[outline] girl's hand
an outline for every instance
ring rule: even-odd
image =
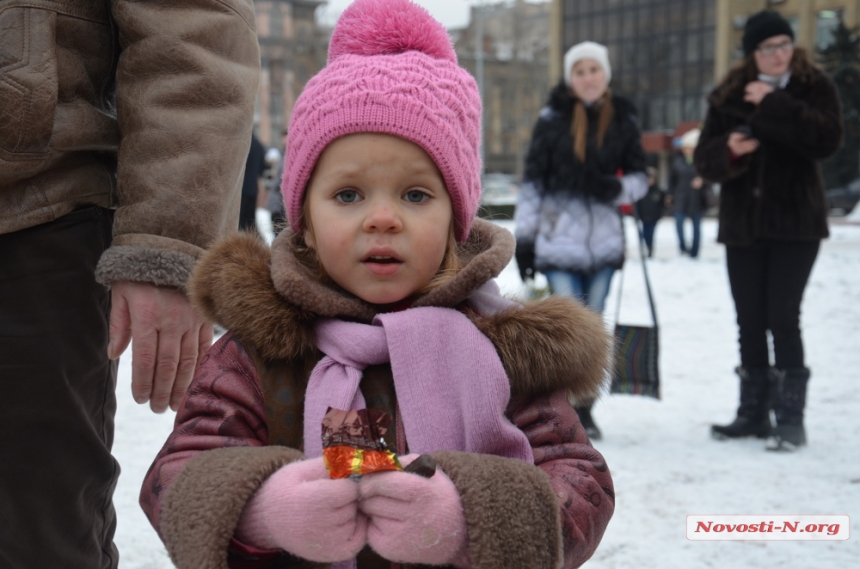
[[[386,472],[376,473],[363,477],[358,484],[360,496],[360,509],[369,519],[367,530],[367,541],[376,552],[389,561],[430,565],[454,565],[460,567],[468,566],[468,545],[465,516],[459,494],[451,479],[438,468],[431,479],[405,472]],[[412,454],[401,458],[401,463],[405,466],[419,455]]]
[[[739,157],[756,151],[760,145],[759,141],[757,139],[748,137],[742,133],[734,132],[729,135],[727,144],[731,152],[734,156]]]
[[[744,101],[749,102],[755,105],[759,105],[762,99],[768,94],[774,91],[774,88],[767,84],[761,81],[754,81],[747,84],[745,88]]]
[[[698,190],[702,188],[703,182],[702,178],[699,176],[695,176],[691,182],[691,186],[694,190]]]
[[[237,538],[259,547],[281,549],[307,560],[324,563],[344,561],[355,557],[366,544],[367,517],[358,511],[359,485],[351,479],[331,480],[321,457],[294,462],[284,466],[267,479],[246,506],[239,523]]]

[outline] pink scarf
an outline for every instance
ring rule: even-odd
[[[423,307],[377,315],[370,325],[323,318],[316,325],[317,345],[326,356],[316,365],[309,380],[304,407],[304,452],[309,457],[321,456],[321,421],[328,407],[344,409],[361,409],[366,406],[359,387],[363,369],[369,366],[390,362],[400,412],[410,453],[429,453],[440,450],[450,450],[490,454],[533,462],[532,449],[525,435],[503,415],[510,398],[509,380],[494,346],[464,314],[449,308]]]

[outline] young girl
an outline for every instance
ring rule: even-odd
[[[250,236],[235,236],[214,246],[196,270],[189,290],[199,309],[230,330],[207,354],[177,415],[175,429],[149,471],[141,493],[141,504],[179,568],[270,567],[391,567],[401,563],[482,569],[578,567],[594,553],[614,509],[614,489],[605,461],[590,445],[567,396],[592,397],[601,387],[610,345],[600,317],[570,300],[556,298],[525,306],[503,299],[492,279],[510,262],[515,242],[508,231],[475,217],[480,195],[480,99],[474,80],[458,65],[445,29],[409,0],[357,0],[343,13],[331,39],[328,66],[311,80],[297,101],[291,123],[283,187],[290,230],[278,236],[270,250]],[[406,466],[420,454],[430,454],[438,468],[430,478],[402,471],[373,473],[358,480],[330,478],[321,456],[321,421],[328,408],[382,410],[394,417],[385,439]]]

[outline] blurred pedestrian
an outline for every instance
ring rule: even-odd
[[[116,519],[112,498],[120,468],[110,453],[114,434],[116,361],[133,339],[131,393],[158,413],[179,406],[197,363],[212,342],[212,327],[193,310],[185,295],[185,283],[199,256],[214,239],[235,228],[239,203],[239,182],[250,135],[260,64],[251,0],[151,2],[60,0],[36,3],[0,3],[0,76],[0,357],[0,566],[10,569],[59,568],[116,569],[119,555],[113,542]]]
[[[653,257],[655,232],[658,221],[662,218],[665,212],[665,206],[666,192],[659,186],[658,179],[658,169],[649,166],[646,171],[648,175],[648,190],[645,196],[635,203],[637,214],[642,223],[642,236],[646,244],[647,252],[648,257]]]
[[[734,422],[711,427],[715,438],[768,437],[768,450],[793,450],[807,442],[803,419],[810,370],[806,367],[799,320],[801,300],[822,240],[828,236],[826,200],[818,163],[836,152],[843,134],[840,103],[833,83],[812,63],[804,49],[794,46],[794,33],[789,23],[777,12],[766,10],[749,17],[742,36],[745,59],[717,86],[708,99],[710,107],[695,157],[695,165],[703,177],[721,183],[718,241],[725,244],[729,280],[737,312],[740,352],[740,405]],[[768,331],[773,338],[774,368],[769,365]],[[769,411],[773,400],[777,427],[773,428]]]
[[[602,312],[613,274],[623,264],[625,244],[619,204],[636,202],[647,193],[646,157],[641,146],[641,136],[633,104],[625,98],[611,94],[608,88],[611,72],[606,46],[591,42],[582,42],[569,49],[564,58],[564,79],[553,90],[535,126],[515,211],[517,247],[516,258],[523,281],[538,270],[546,275],[553,293],[577,298],[595,311]],[[591,438],[598,439],[601,435],[591,415],[592,401],[581,401],[576,408]]]
[[[699,253],[701,237],[701,221],[707,206],[706,194],[709,190],[709,184],[699,175],[693,163],[693,157],[701,132],[698,128],[694,128],[684,134],[681,138],[681,151],[673,157],[671,169],[669,192],[667,199],[672,209],[675,220],[679,246],[681,254],[686,254],[695,259]],[[690,219],[692,226],[692,240],[688,248],[685,236],[685,219]]]
[[[242,187],[241,202],[239,217],[239,230],[258,233],[256,218],[256,211],[264,205],[267,195],[263,183],[263,179],[266,168],[265,156],[267,151],[253,132],[247,155]]]
[[[268,195],[266,203],[266,208],[271,214],[273,232],[276,237],[286,226],[286,218],[285,207],[281,190],[281,186],[284,168],[284,162],[281,158],[273,168],[274,172],[270,179],[269,184],[267,189]],[[288,130],[284,129],[282,136],[282,147],[286,150]]]

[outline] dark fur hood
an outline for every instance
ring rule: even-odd
[[[246,345],[268,360],[288,360],[316,354],[314,324],[319,316],[338,317],[365,322],[371,321],[376,312],[375,308],[341,289],[320,284],[300,269],[284,238],[278,238],[270,249],[258,239],[247,235],[235,235],[216,244],[197,265],[189,283],[189,292],[194,304],[206,317],[230,330]],[[600,316],[572,300],[554,298],[510,309],[491,315],[482,315],[473,310],[466,312],[475,324],[494,344],[511,381],[513,392],[535,394],[566,388],[578,397],[594,396],[602,389],[610,355],[610,338]],[[510,260],[514,245],[510,232],[487,221],[476,220],[469,240],[464,247],[465,266],[454,279],[418,299],[412,306],[459,306],[484,283],[498,275]]]

